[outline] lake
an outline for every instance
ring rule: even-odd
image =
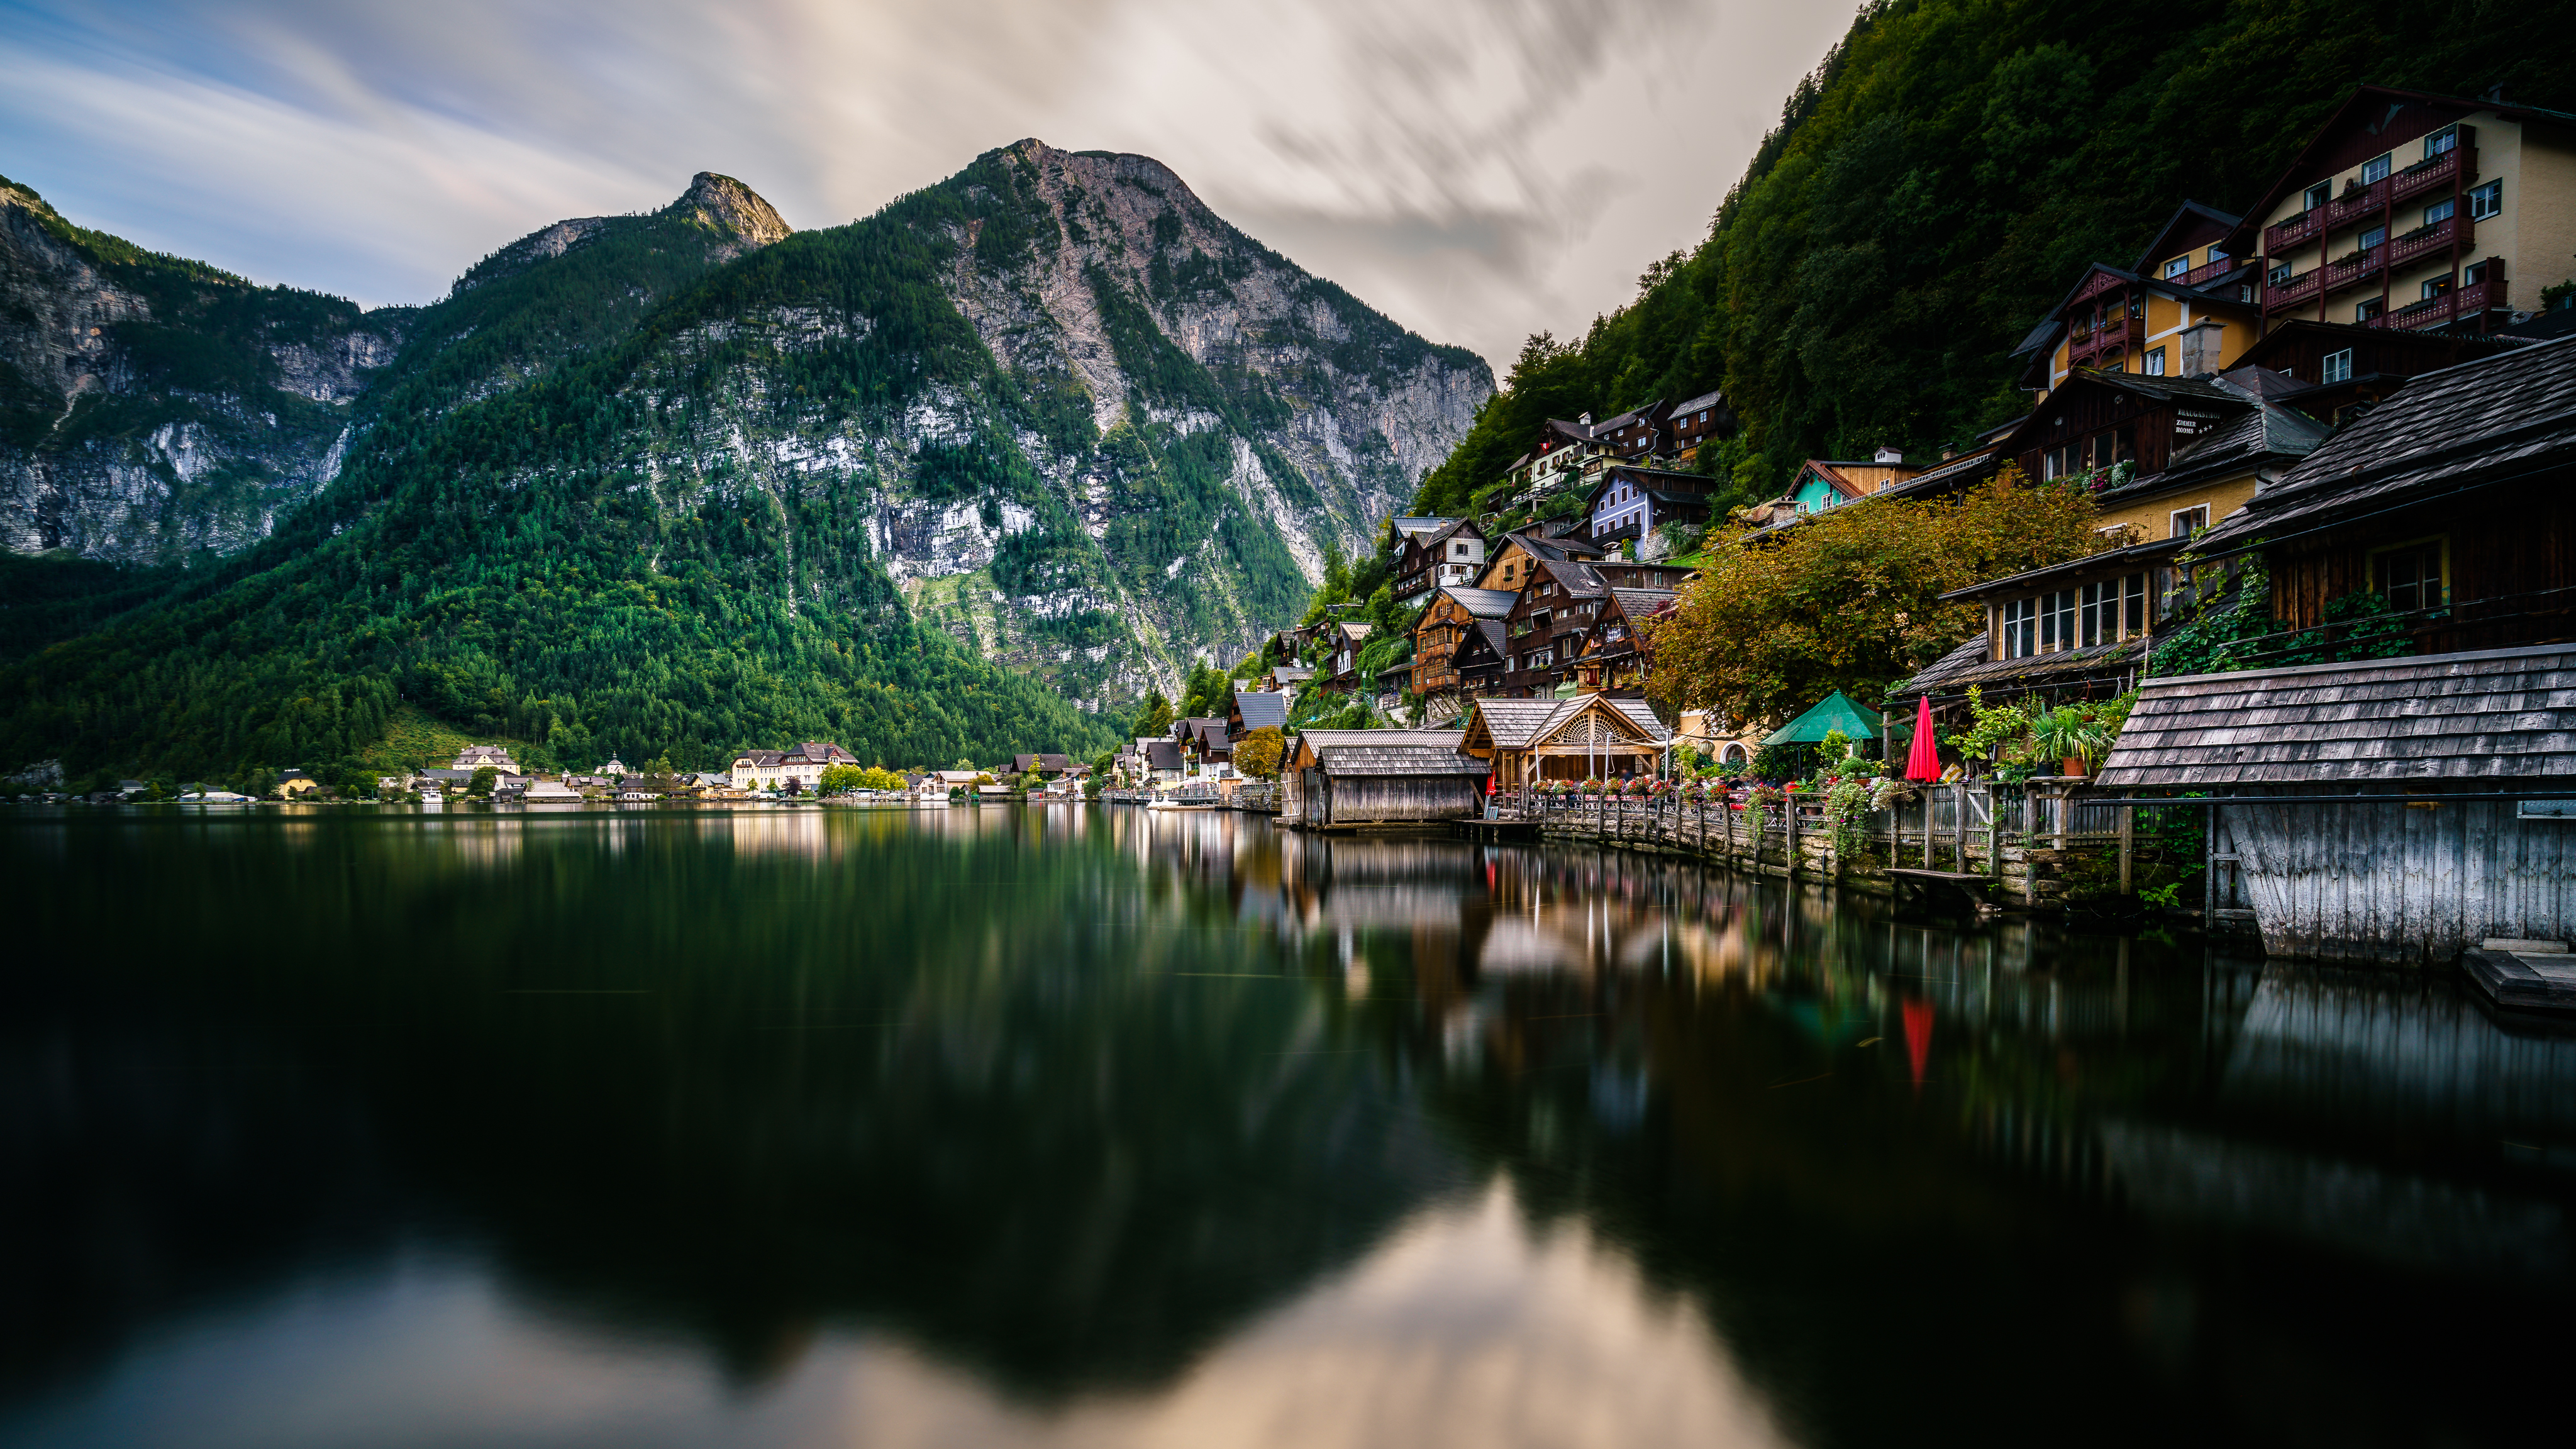
[[[2445,975],[2349,974],[2236,958],[2170,939],[1894,918],[1878,905],[1633,854],[1422,839],[1295,837],[1247,815],[1017,807],[933,810],[18,809],[0,815],[12,939],[0,977],[0,1446],[1484,1446],[2261,1443],[2480,1445],[2564,1432],[2544,1395],[2576,1345],[2576,1037],[2491,1020]]]

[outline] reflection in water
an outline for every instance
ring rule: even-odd
[[[1647,857],[1424,839],[1286,837],[1237,814],[1085,809],[487,812],[16,815],[0,823],[0,863],[24,886],[26,946],[0,978],[0,1444],[1878,1444],[1907,1438],[2501,1443],[2520,1429],[2513,1375],[2545,1372],[2568,1348],[2576,1044],[2495,1023],[2439,979],[2308,972],[2018,922],[1969,932],[1891,918],[1866,904]]]

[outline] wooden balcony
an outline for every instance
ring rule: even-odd
[[[2322,271],[2321,288],[2326,295],[2347,289],[2379,275],[2386,266],[2388,249],[2383,246],[2367,249],[2352,257],[2329,263],[2317,270]]]
[[[2312,303],[2319,297],[2324,276],[2322,268],[2313,268],[2283,282],[2267,284],[2263,303],[2266,316]]]
[[[2191,269],[2178,277],[2166,279],[2187,287],[2199,288],[2221,282],[2233,272],[2244,269],[2260,261],[2259,258],[2226,258]]]
[[[2146,334],[2144,318],[2124,317],[2111,320],[2100,328],[2070,331],[2068,367],[2097,366],[2142,347]]]
[[[2264,250],[2266,254],[2277,255],[2318,238],[2324,232],[2322,208],[2300,213],[2267,228],[2264,234]]]
[[[2476,176],[2475,146],[2461,145],[2446,153],[2397,173],[2388,179],[2389,201],[2393,203],[2436,190],[2448,190]]]
[[[2368,320],[2366,326],[2418,330],[2442,326],[2475,317],[2488,310],[2507,307],[2507,281],[2498,280],[2470,284],[2447,293],[2393,310]]]
[[[2389,244],[2390,267],[2399,267],[2430,254],[2448,251],[2455,244],[2465,251],[2473,242],[2473,224],[2468,217],[2456,214],[2439,223],[2399,237]]]

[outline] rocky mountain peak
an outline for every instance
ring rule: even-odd
[[[664,214],[685,216],[737,238],[745,251],[768,245],[789,236],[792,230],[766,200],[737,179],[711,172],[696,173],[688,190],[666,210]]]

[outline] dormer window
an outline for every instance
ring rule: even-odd
[[[2192,268],[2190,258],[2187,254],[2165,262],[2162,274],[2165,279],[2180,278]]]

